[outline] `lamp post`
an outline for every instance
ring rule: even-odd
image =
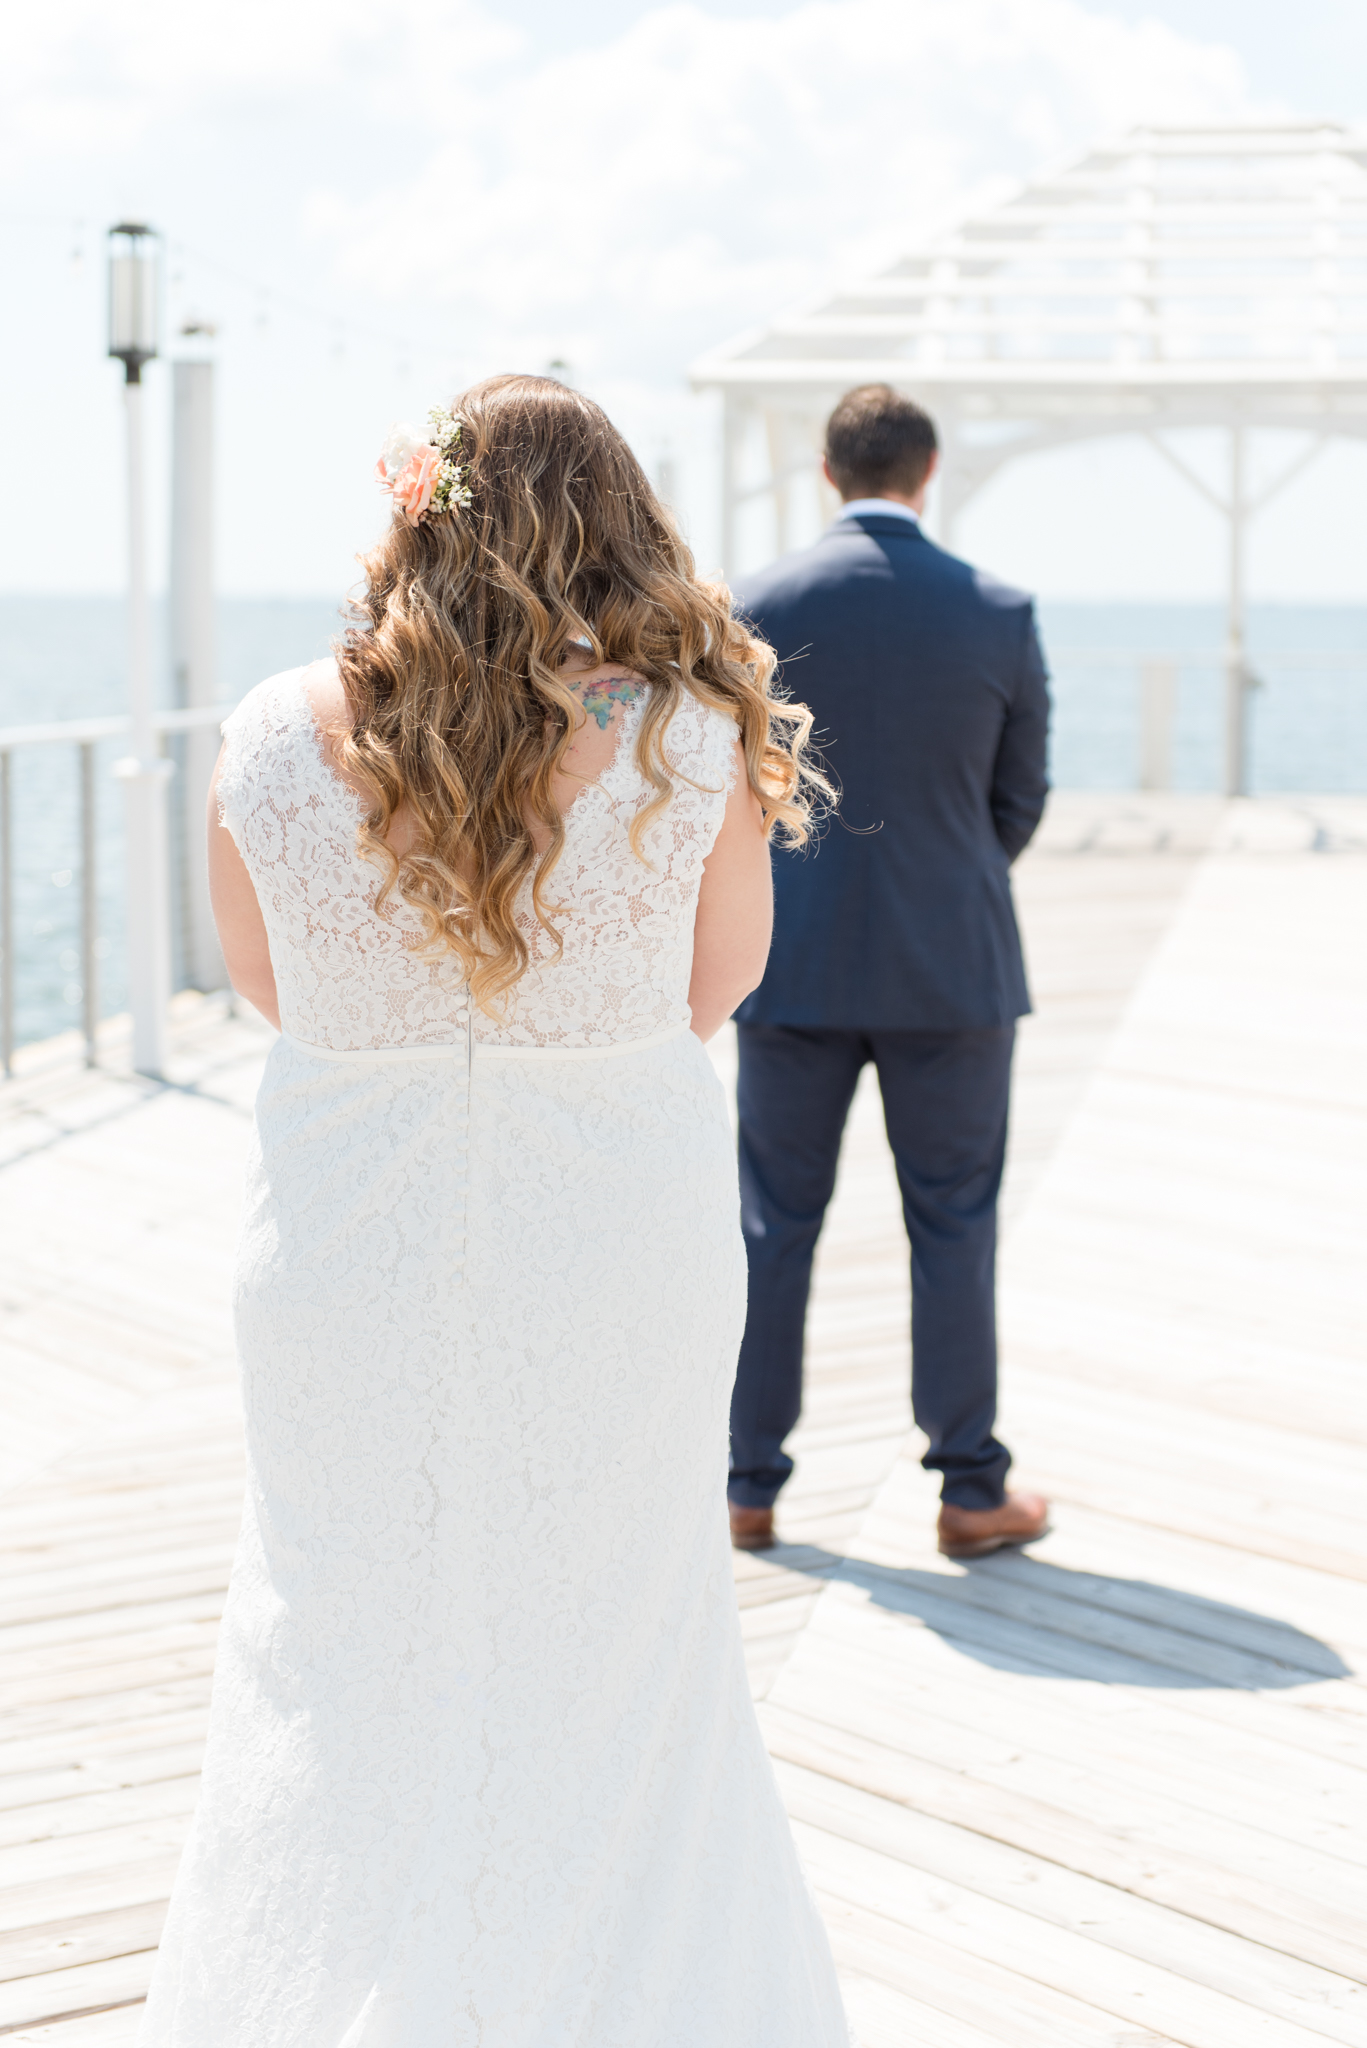
[[[176,705],[189,708],[211,706],[217,701],[213,556],[213,428],[215,367],[210,353],[215,327],[203,320],[189,320],[180,327],[178,355],[172,366],[173,404],[171,524],[169,607],[170,653]],[[178,753],[179,785],[171,819],[178,817],[179,859],[171,863],[181,882],[172,915],[180,921],[185,982],[202,992],[228,985],[209,899],[204,808],[220,742],[215,729],[202,726],[185,734]]]
[[[157,355],[159,296],[157,236],[143,223],[121,223],[110,230],[109,287],[109,355],[123,361],[127,441],[127,523],[128,547],[127,656],[132,752],[114,768],[125,792],[127,909],[126,950],[135,1070],[158,1078],[164,1073],[171,975],[167,822],[167,787],[172,765],[159,756],[153,724],[150,604],[147,585],[145,481],[142,366]]]

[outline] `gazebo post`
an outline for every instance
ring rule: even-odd
[[[770,493],[773,503],[775,523],[775,553],[781,555],[787,552],[791,544],[789,430],[789,419],[786,412],[766,406],[764,418],[771,484]]]
[[[940,470],[935,537],[940,545],[952,553],[955,547],[960,516],[975,487],[966,462],[962,435],[953,414],[941,408],[934,408],[940,436]]]
[[[829,525],[839,513],[841,502],[838,491],[826,478],[822,466],[826,425],[837,398],[827,393],[820,401],[820,409],[811,415],[809,422],[815,456],[815,473],[818,507],[822,527]]]
[[[721,542],[722,574],[728,583],[734,580],[737,568],[737,529],[739,453],[743,429],[741,400],[730,389],[724,393],[722,416],[722,475]]]
[[[1245,427],[1237,421],[1230,427],[1230,462],[1227,510],[1227,611],[1226,626],[1224,791],[1227,796],[1247,795],[1247,696],[1249,680],[1246,662],[1245,595],[1245,522],[1248,508],[1245,487]]]

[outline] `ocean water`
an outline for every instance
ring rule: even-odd
[[[75,745],[58,744],[14,749],[11,756],[11,842],[14,862],[15,1040],[20,1045],[70,1028],[81,1020],[79,758]],[[126,709],[122,602],[107,597],[0,597],[0,727],[112,715]],[[262,677],[324,655],[343,623],[336,605],[324,600],[224,600],[219,604],[218,667],[221,701],[235,702]],[[114,1015],[125,1007],[122,796],[112,768],[128,743],[116,738],[96,748],[98,935],[96,945],[99,1014]],[[171,816],[173,859],[187,825],[173,785]],[[175,985],[183,985],[181,932],[173,925]],[[173,702],[166,661],[160,702]]]
[[[1055,684],[1051,776],[1059,788],[1136,788],[1139,779],[1141,674],[1146,660],[1173,660],[1177,671],[1171,785],[1178,790],[1207,791],[1221,787],[1225,682],[1222,665],[1223,615],[1218,605],[1044,604],[1040,608],[1041,631]],[[1247,631],[1247,664],[1258,681],[1248,706],[1249,786],[1254,794],[1367,791],[1367,606],[1252,606]]]
[[[1141,676],[1145,660],[1177,662],[1172,781],[1177,790],[1212,790],[1220,782],[1223,714],[1222,617],[1218,606],[1045,603],[1039,613],[1055,696],[1051,774],[1057,787],[1126,789],[1138,786]],[[1249,660],[1262,685],[1251,696],[1249,741],[1251,784],[1255,792],[1367,792],[1367,607],[1254,606],[1249,617]],[[80,1019],[78,758],[74,745],[15,749],[11,769],[15,920],[16,1038],[20,1044],[68,1028]],[[123,605],[113,598],[0,597],[0,727],[109,714],[124,709]],[[323,655],[342,624],[337,606],[325,600],[227,599],[218,608],[221,701],[234,702],[261,677]],[[121,806],[111,764],[127,743],[113,741],[97,749],[99,1007],[106,1016],[124,1007]],[[173,833],[181,829],[181,808],[173,803]]]

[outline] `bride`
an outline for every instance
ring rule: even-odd
[[[550,380],[503,376],[433,413],[428,439],[393,434],[379,465],[394,511],[337,659],[261,683],[227,722],[210,823],[214,900],[232,981],[279,1028],[259,1094],[235,1300],[250,1464],[245,1522],[224,1619],[204,1784],[141,2034],[143,2048],[843,2048],[848,2036],[824,1931],[804,1883],[748,1695],[732,1586],[725,1500],[727,1408],[743,1320],[745,1275],[729,1120],[704,1042],[761,977],[770,926],[767,832],[805,837],[804,713],[769,696],[773,659],[704,584],[631,453],[597,406]]]

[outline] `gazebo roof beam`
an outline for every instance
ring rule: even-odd
[[[1339,152],[1349,148],[1367,155],[1367,139],[1337,122],[1321,120],[1236,124],[1209,123],[1184,126],[1141,125],[1111,143],[1096,145],[1081,162],[1110,161],[1119,163],[1139,153],[1167,158],[1197,157],[1206,155],[1222,157],[1307,154],[1307,145],[1328,147]]]
[[[1266,195],[1246,189],[1239,195],[1150,195],[1150,208],[1137,212],[1123,190],[1109,200],[1064,200],[1051,204],[1017,202],[1004,207],[994,218],[994,226],[1060,229],[1079,223],[1127,231],[1139,223],[1160,234],[1166,226],[1216,226],[1286,222],[1298,227],[1325,209],[1318,187],[1292,194],[1269,185]],[[1361,214],[1364,210],[1364,198],[1346,186],[1329,192],[1336,213]],[[977,239],[971,224],[964,225],[951,238],[955,244]]]
[[[1117,322],[1114,315],[1040,309],[1034,312],[955,309],[944,314],[813,317],[775,325],[768,339],[911,338],[928,335],[988,334],[1033,336],[1042,333],[1117,335]],[[1228,306],[1222,316],[1206,307],[1200,312],[1174,307],[1127,313],[1123,322],[1122,335],[1181,333],[1206,335],[1247,334],[1247,308]],[[1367,331],[1367,297],[1351,318],[1305,307],[1294,320],[1281,314],[1273,326],[1355,331]]]
[[[1283,260],[1287,248],[1300,260],[1311,261],[1319,252],[1305,238],[1312,221],[1279,227],[1262,216],[1249,216],[1240,235],[1219,237],[1166,233],[1153,226],[1137,239],[1119,232],[1107,238],[1079,233],[1014,238],[997,235],[995,223],[991,236],[943,245],[919,259],[943,273],[952,266],[1054,261],[1075,264],[1085,262],[1112,264],[1141,257],[1154,262],[1175,259],[1217,261],[1247,257],[1256,242],[1257,260]],[[1350,235],[1345,253],[1367,256],[1367,213],[1363,214],[1360,233]],[[1352,223],[1341,221],[1336,224],[1340,233]]]
[[[875,279],[851,281],[781,320],[710,353],[693,369],[696,387],[721,387],[742,407],[814,411],[852,383],[886,379],[962,419],[1027,422],[1052,439],[1190,423],[1296,426],[1360,436],[1367,432],[1367,135],[1325,122],[1134,130],[906,254]]]
[[[1002,277],[962,280],[946,286],[877,280],[842,291],[811,311],[782,317],[768,331],[787,331],[796,323],[817,319],[886,317],[879,314],[840,315],[839,308],[848,302],[885,300],[894,305],[921,305],[932,298],[952,304],[960,300],[989,298],[1116,299],[1140,297],[1157,300],[1286,297],[1304,300],[1311,264],[1306,262],[1301,275],[1287,276],[1253,273],[1184,278],[1103,279]],[[1367,298],[1367,268],[1336,278],[1328,294],[1335,299]]]
[[[1053,387],[1060,392],[1128,388],[1136,392],[1184,387],[1205,394],[1226,384],[1283,397],[1291,390],[1317,397],[1340,386],[1358,396],[1367,414],[1367,360],[1329,364],[1311,374],[1303,362],[1254,357],[1140,361],[1118,364],[1112,359],[984,359],[934,362],[904,357],[831,357],[756,359],[703,358],[694,368],[695,386],[722,385],[733,389],[807,386],[824,390],[873,381],[913,383],[919,388],[1017,386],[1023,391]]]

